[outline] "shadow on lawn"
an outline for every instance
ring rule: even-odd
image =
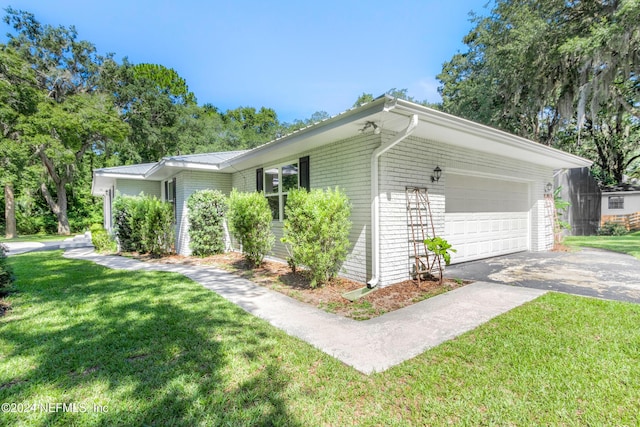
[[[33,421],[38,424],[60,423],[145,425],[150,424],[174,424],[181,425],[206,424],[251,425],[294,424],[282,396],[290,379],[281,368],[281,357],[271,335],[264,332],[264,324],[211,292],[176,274],[114,271],[87,262],[64,259],[57,253],[38,253],[12,258],[20,293],[15,297],[13,314],[0,323],[2,339],[12,349],[6,354],[0,353],[0,366],[14,358],[25,358],[33,363],[27,373],[0,383],[0,402],[33,402],[45,395],[59,396],[54,401],[108,405],[108,412],[97,414],[52,413]],[[24,422],[26,414],[10,414],[18,422]]]

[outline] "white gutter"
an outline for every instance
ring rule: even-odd
[[[371,194],[372,198],[371,209],[372,267],[372,272],[373,276],[367,284],[368,288],[373,288],[379,284],[380,278],[380,245],[379,238],[380,232],[379,203],[379,159],[381,155],[393,147],[412,134],[419,122],[419,118],[417,114],[413,114],[407,127],[397,139],[381,144],[373,153],[371,159]]]

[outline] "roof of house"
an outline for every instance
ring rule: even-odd
[[[218,164],[224,161],[227,161],[233,158],[245,153],[250,150],[240,150],[236,151],[220,152],[185,155],[164,157],[163,161],[171,161],[184,162],[208,164]]]
[[[542,144],[411,102],[384,95],[368,103],[309,126],[250,150],[166,157],[156,164],[138,165],[140,169],[132,169],[129,173],[136,173],[137,179],[164,180],[183,170],[199,170],[229,172],[255,167],[298,155],[329,143],[347,139],[366,132],[381,133],[396,133],[405,131],[412,116],[418,116],[418,124],[412,135],[430,141],[442,142],[449,147],[460,147],[520,160],[525,159],[529,162],[557,169],[579,168],[592,165],[590,160],[546,146]],[[96,181],[103,177],[117,177],[119,168],[95,169],[92,190],[97,195],[106,188],[104,184],[96,185]]]
[[[602,194],[621,193],[640,193],[640,182],[634,179],[631,183],[623,183],[615,185],[606,186],[602,188]]]
[[[111,167],[96,169],[95,168],[94,172],[99,172],[120,175],[144,175],[150,169],[158,163],[145,163],[143,164],[127,165],[121,166]]]

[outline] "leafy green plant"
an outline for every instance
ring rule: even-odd
[[[144,197],[138,208],[138,214],[142,213],[145,219],[141,221],[141,246],[144,252],[149,253],[154,256],[161,256],[173,252],[175,236],[173,204],[162,201],[155,197]]]
[[[348,254],[348,250],[350,246],[349,237],[351,226],[350,216],[351,208],[348,198],[342,191],[337,188],[335,190],[329,189],[325,191],[318,189],[308,192],[303,189],[289,191],[285,208],[284,235],[280,241],[288,245],[290,256],[287,263],[294,269],[301,264],[309,269],[312,287],[325,283],[335,277]]]
[[[135,201],[134,197],[126,196],[118,196],[114,201],[113,205],[114,227],[114,231],[118,241],[120,250],[126,252],[136,250],[139,240],[136,235],[133,214],[133,208]]]
[[[607,221],[598,229],[597,234],[601,236],[622,236],[628,234],[628,231],[624,225],[616,222]]]
[[[188,211],[190,246],[194,255],[199,256],[207,256],[224,252],[225,248],[224,223],[224,218],[227,207],[226,198],[223,193],[217,190],[203,190],[192,193],[187,202]]]
[[[104,253],[115,252],[117,248],[116,242],[111,238],[101,224],[93,224],[90,228],[92,243],[94,247],[97,252]]]
[[[568,222],[560,219],[567,211],[572,204],[561,197],[562,186],[558,186],[554,191],[553,195],[555,208],[558,215],[558,220],[555,226],[554,234],[558,235],[561,230],[570,230],[571,226]]]
[[[119,242],[121,251],[135,251],[143,253],[149,253],[155,256],[164,255],[173,251],[174,237],[174,220],[173,207],[171,203],[163,202],[155,197],[143,196],[118,196],[114,202],[114,231]]]
[[[426,245],[428,250],[432,252],[438,256],[441,256],[444,260],[446,265],[449,265],[451,260],[451,256],[450,252],[456,253],[458,251],[452,248],[452,245],[448,243],[448,241],[440,237],[432,237],[434,238],[429,238],[424,241]]]
[[[227,216],[229,223],[230,231],[233,235],[242,245],[242,252],[247,260],[257,266],[261,264],[265,256],[272,248],[275,238],[271,230],[271,223],[272,219],[271,212],[267,200],[262,193],[254,192],[250,193],[240,192],[234,189],[230,195],[229,200],[229,208]]]

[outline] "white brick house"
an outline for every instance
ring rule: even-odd
[[[105,228],[111,228],[111,203],[116,194],[154,194],[176,203],[176,251],[186,255],[190,253],[185,203],[190,194],[200,189],[215,188],[227,193],[233,188],[243,191],[263,190],[270,202],[274,216],[273,229],[277,239],[272,255],[284,258],[287,251],[279,241],[282,234],[282,212],[287,189],[293,186],[312,188],[341,187],[352,203],[351,251],[343,267],[343,276],[374,285],[386,286],[410,278],[412,266],[405,188],[409,186],[428,188],[436,235],[446,238],[459,251],[451,258],[454,263],[520,251],[542,251],[550,249],[553,243],[553,232],[544,203],[545,187],[553,181],[553,170],[590,166],[590,161],[501,131],[409,102],[384,96],[366,104],[251,150],[238,152],[170,157],[153,164],[98,169],[93,172],[92,194],[105,197]],[[442,172],[440,180],[431,180],[437,166]]]

